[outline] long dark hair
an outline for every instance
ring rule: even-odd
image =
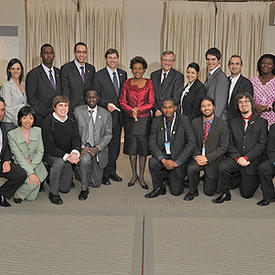
[[[6,72],[7,76],[7,78],[8,82],[11,78],[11,72],[9,71],[14,64],[18,63],[21,67],[21,73],[19,79],[20,84],[23,79],[24,73],[24,69],[22,64],[20,60],[16,58],[14,58],[10,60],[7,66]]]

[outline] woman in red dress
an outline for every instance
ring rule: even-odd
[[[151,111],[154,107],[154,93],[152,81],[150,79],[142,78],[147,68],[147,63],[143,57],[135,56],[130,62],[130,67],[132,71],[133,78],[126,80],[123,85],[119,101],[120,101],[120,105],[123,112],[123,124],[125,132],[125,139],[123,152],[129,156],[132,170],[132,177],[127,186],[133,186],[137,180],[138,180],[142,188],[148,189],[148,185],[144,182],[144,173],[146,161],[146,156],[149,155],[148,140],[152,118],[151,117]],[[137,155],[139,155],[139,177],[137,174]]]

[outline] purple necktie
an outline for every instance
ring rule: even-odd
[[[53,77],[52,72],[52,70],[49,70],[49,79],[51,83],[51,85],[52,85],[55,90],[56,88],[56,84]]]
[[[81,72],[81,77],[84,84],[85,81],[85,77],[84,70],[84,66],[80,66]]]

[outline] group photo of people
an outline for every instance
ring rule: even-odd
[[[192,201],[199,195],[198,184],[203,181],[203,191],[206,196],[211,196],[213,203],[220,204],[231,200],[230,189],[239,188],[241,197],[248,199],[254,196],[256,190],[260,187],[264,198],[256,204],[265,206],[275,201],[273,180],[275,170],[275,55],[265,54],[259,57],[257,64],[258,75],[250,79],[242,75],[243,61],[241,56],[235,54],[228,58],[228,67],[231,74],[227,76],[221,69],[221,52],[216,48],[209,48],[205,54],[205,61],[209,74],[205,81],[199,80],[200,70],[205,64],[190,63],[184,72],[177,71],[173,67],[177,54],[170,50],[164,51],[160,57],[161,68],[151,73],[150,79],[144,77],[148,64],[143,56],[135,56],[128,62],[133,76],[128,77],[126,71],[119,68],[119,52],[113,48],[106,49],[105,55],[106,67],[96,72],[95,67],[87,62],[88,51],[85,42],[77,42],[73,48],[74,60],[63,65],[60,69],[53,66],[55,51],[51,44],[42,44],[40,52],[41,64],[25,74],[22,62],[16,58],[9,60],[6,70],[7,80],[1,86],[0,109],[1,133],[0,137],[1,159],[1,177],[7,179],[0,189],[0,207],[11,207],[10,200],[19,205],[25,200],[39,199],[39,191],[45,191],[45,185],[49,185],[49,202],[59,205],[64,202],[59,193],[68,193],[78,180],[81,185],[81,191],[78,196],[78,200],[85,201],[92,189],[115,182],[131,187],[137,183],[146,191],[145,198],[155,198],[166,193],[168,189],[173,196],[183,195],[183,201]],[[128,155],[131,178],[123,179],[117,172],[117,161],[121,153]],[[150,173],[152,182],[146,182],[144,175],[147,168]],[[120,146],[123,138],[123,152],[120,152]]]

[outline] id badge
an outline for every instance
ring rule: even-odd
[[[165,147],[165,150],[167,155],[170,155],[171,154],[170,143],[171,142],[166,142],[164,143]]]

